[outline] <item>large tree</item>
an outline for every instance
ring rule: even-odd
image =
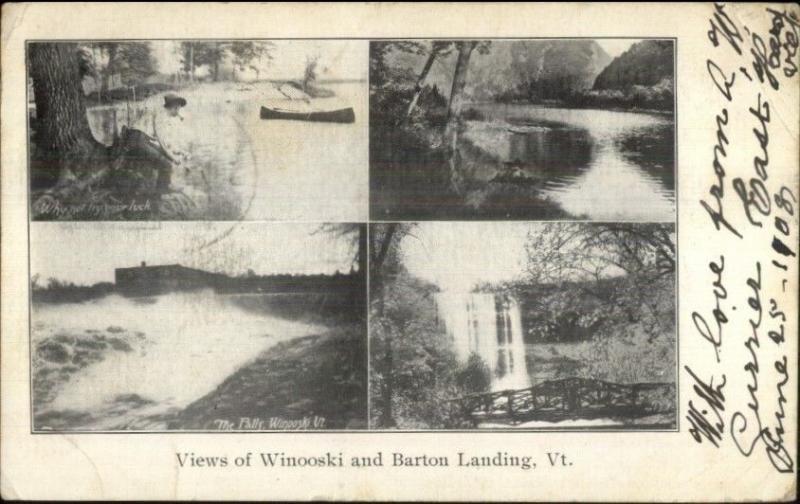
[[[122,42],[104,41],[102,42],[94,42],[80,46],[79,51],[82,73],[94,77],[95,82],[98,83],[97,90],[99,97],[106,97],[109,90],[115,82],[125,86],[135,86],[142,83],[149,77],[156,73],[157,65],[149,42]]]
[[[234,68],[234,81],[236,78],[236,71],[243,71],[248,68],[256,72],[256,79],[258,80],[260,76],[260,65],[263,60],[272,60],[271,52],[274,47],[273,42],[261,41],[233,41],[228,44],[227,49],[230,53],[232,57]]]
[[[475,362],[474,358],[464,365],[458,363],[451,341],[438,320],[434,299],[437,287],[410,274],[404,264],[403,244],[405,240],[416,239],[413,223],[374,224],[370,228],[370,299],[371,303],[370,332],[371,407],[373,425],[385,428],[401,427],[460,428],[471,425],[454,399],[465,394],[485,389],[490,379],[486,367]]]
[[[58,172],[59,187],[68,184],[86,186],[101,176],[108,169],[108,150],[94,138],[87,119],[81,72],[78,45],[70,43],[31,43],[29,47],[30,67],[36,107],[36,145],[40,152],[39,158],[46,161],[41,164],[45,170]]]
[[[470,60],[473,52],[477,49],[482,54],[489,52],[490,42],[486,41],[455,41],[454,44],[457,56],[449,99],[446,125],[444,135],[444,145],[446,150],[450,172],[450,178],[452,189],[457,193],[463,192],[463,178],[458,157],[458,133],[461,117],[462,108],[465,101],[464,90],[466,86]]]
[[[219,76],[220,65],[227,56],[224,43],[217,41],[206,42],[196,41],[185,41],[181,43],[181,61],[183,65],[183,69],[189,76],[193,82],[197,66],[207,65],[209,67],[213,80],[218,82]]]
[[[453,47],[453,42],[447,41],[433,41],[426,60],[417,80],[414,90],[414,94],[406,112],[406,118],[410,117],[421,95],[424,88],[424,84],[433,65],[437,58],[446,57],[451,51]]]
[[[369,252],[370,298],[375,314],[376,323],[381,323],[384,315],[385,304],[386,266],[392,255],[396,255],[399,244],[405,234],[409,232],[411,225],[406,224],[391,223],[371,226],[369,234]],[[382,427],[387,428],[395,427],[396,423],[392,406],[393,386],[392,371],[394,367],[393,358],[393,336],[389,333],[385,339],[383,356],[378,357],[382,360],[381,367],[385,370],[380,395],[383,408],[381,414],[380,423]]]

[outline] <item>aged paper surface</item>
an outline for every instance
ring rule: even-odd
[[[779,4],[429,4],[120,5],[20,3],[2,6],[2,305],[0,490],[4,499],[437,500],[540,501],[791,501],[796,498],[798,331],[798,164],[800,125],[800,8]]]

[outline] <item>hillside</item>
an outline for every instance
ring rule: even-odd
[[[559,99],[591,87],[596,77],[611,60],[608,54],[593,40],[547,40],[545,41],[518,41],[511,44],[511,59],[510,66],[512,74],[511,83],[515,89],[517,96],[526,98],[533,101]]]
[[[593,40],[529,40],[509,42],[493,42],[487,55],[476,54],[471,61],[467,91],[473,100],[525,101],[539,102],[543,100],[557,100],[592,87],[596,77],[611,60],[607,53]]]
[[[610,57],[594,40],[526,40],[522,41],[492,41],[486,53],[474,52],[470,62],[465,92],[472,100],[527,100],[536,101],[559,98],[591,88],[597,76],[611,61]],[[426,83],[447,95],[451,87],[455,56],[452,51],[438,60],[432,67]],[[387,56],[387,61],[394,69],[407,69],[411,76],[418,75],[424,65],[425,55],[397,51]]]
[[[593,90],[627,90],[636,85],[641,86],[656,86],[665,79],[673,81],[674,43],[669,40],[645,40],[632,45],[628,50],[613,60],[597,77],[594,83]]]

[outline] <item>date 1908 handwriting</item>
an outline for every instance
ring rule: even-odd
[[[782,115],[771,95],[780,90],[785,82],[798,76],[798,48],[800,44],[800,23],[796,10],[769,8],[762,10],[769,26],[760,33],[730,14],[726,5],[716,4],[709,22],[708,38],[713,48],[733,54],[737,64],[731,66],[730,60],[706,59],[706,67],[710,81],[724,105],[713,117],[716,128],[711,149],[714,180],[701,204],[715,230],[739,240],[749,238],[747,257],[753,257],[754,270],[738,287],[746,287],[748,309],[746,339],[732,342],[745,347],[721,354],[729,338],[723,338],[723,332],[731,323],[728,310],[736,310],[736,304],[728,297],[739,290],[726,287],[724,254],[717,253],[708,266],[713,276],[712,284],[713,306],[693,311],[692,319],[697,336],[712,348],[716,366],[685,365],[684,370],[693,383],[686,416],[693,441],[720,448],[728,435],[742,456],[751,457],[761,446],[773,468],[782,473],[794,472],[794,461],[785,445],[787,398],[785,390],[790,380],[789,358],[784,347],[786,315],[781,308],[781,293],[770,293],[764,286],[780,285],[783,292],[797,263],[788,260],[798,256],[792,245],[797,242],[796,197],[792,189],[775,181],[781,178],[770,172],[770,152],[781,138],[770,134],[771,117]],[[732,123],[745,115],[753,120],[751,141],[743,145],[732,133],[739,126]],[[737,367],[742,354],[744,375],[735,376],[731,370]],[[738,160],[751,158],[751,170],[742,170]],[[734,382],[747,384],[744,394],[730,388]],[[764,277],[776,276],[779,282],[765,282]],[[732,403],[746,397],[744,406]],[[733,170],[743,171],[739,176],[731,176]],[[733,334],[741,333],[741,329],[732,326]],[[737,262],[749,262],[737,254]],[[765,383],[776,385],[768,391]]]

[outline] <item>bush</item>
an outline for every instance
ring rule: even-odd
[[[475,353],[471,353],[466,363],[458,372],[456,376],[456,382],[460,388],[464,389],[466,394],[487,392],[490,388],[491,382],[491,372],[489,368],[480,356]]]

